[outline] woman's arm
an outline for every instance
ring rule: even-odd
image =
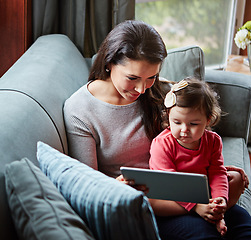
[[[68,108],[64,108],[64,118],[66,130],[68,146],[68,152],[69,156],[78,160],[81,162],[86,164],[96,170],[98,169],[97,156],[96,142],[91,131],[86,125],[80,117],[75,115],[74,110],[73,112],[69,106]]]
[[[243,178],[240,172],[238,171],[227,171],[229,188],[229,195],[228,208],[230,208],[236,204],[238,200],[242,193],[244,193],[245,189],[245,181],[243,181]],[[228,169],[232,169],[234,168],[230,168]]]
[[[69,153],[68,153],[70,157],[74,158],[98,171],[97,155],[96,144],[95,140],[91,134],[85,133],[84,135],[82,134],[71,132],[67,132],[68,147]]]
[[[244,187],[244,191],[246,187],[247,189],[249,185],[249,180],[247,175],[243,169],[235,166],[230,165],[232,166],[225,166],[228,172],[228,177],[230,179],[232,178],[230,173],[229,173],[230,171],[234,171],[240,173],[243,183]]]

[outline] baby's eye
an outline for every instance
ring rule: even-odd
[[[182,124],[178,121],[174,121],[173,120],[174,124],[178,125]]]
[[[197,124],[199,123],[190,123],[190,125],[195,126],[199,125]]]

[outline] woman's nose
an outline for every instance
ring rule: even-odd
[[[137,83],[135,89],[135,90],[141,94],[145,93],[146,88],[145,83],[144,81],[141,81]]]

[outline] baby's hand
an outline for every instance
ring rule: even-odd
[[[213,206],[214,204],[213,210],[215,214],[216,216],[216,214],[221,215],[219,214],[224,214],[227,208],[227,203],[225,198],[221,197],[219,197],[212,199],[213,201],[212,200]]]
[[[221,235],[222,236],[224,236],[225,235],[227,231],[227,227],[223,218],[222,220],[216,221],[216,227],[218,231]]]
[[[220,220],[224,218],[224,212],[226,211],[227,203],[226,205],[226,200],[223,198],[217,198],[213,199],[210,199],[209,204],[198,204],[194,207],[194,211],[199,214],[202,218],[211,223],[214,223],[215,225],[215,222]]]
[[[213,203],[213,199],[210,199],[210,200],[209,204],[196,204],[195,208],[194,206],[194,211],[202,217],[202,218],[211,223],[215,223],[216,220],[220,220],[221,219],[216,219],[214,215],[216,214],[214,213],[213,208],[216,206]]]

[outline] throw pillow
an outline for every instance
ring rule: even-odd
[[[205,75],[204,58],[204,54],[201,48],[197,46],[185,46],[187,47],[183,47],[171,49],[167,51],[168,54],[162,65],[160,76],[165,78],[171,81],[175,81],[177,82],[187,77],[195,77],[201,80],[204,80]]]
[[[134,240],[160,239],[158,233],[156,222],[150,205],[147,199],[142,192],[136,190],[131,187],[121,183],[114,179],[105,175],[102,173],[93,169],[86,165],[61,153],[42,142],[38,142],[37,157],[43,172],[47,175],[60,191],[65,198],[86,223],[93,233],[96,239],[119,240]]]
[[[7,193],[9,206],[11,211],[15,226],[20,239],[44,239],[48,240],[63,239],[67,240],[84,239],[89,240],[94,239],[86,225],[83,221],[72,209],[50,180],[44,175],[40,169],[27,159],[21,159],[23,160],[13,162],[7,165],[5,171],[6,191]]]

